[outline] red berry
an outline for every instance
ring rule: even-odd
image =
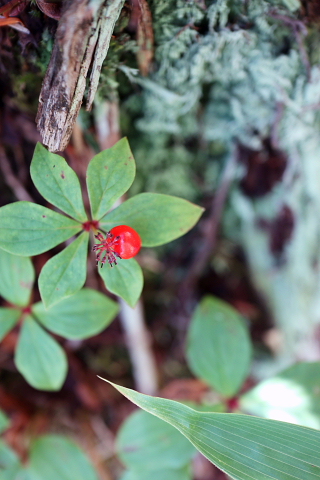
[[[118,243],[116,243],[114,247],[114,251],[119,254],[122,259],[128,259],[136,256],[139,251],[141,247],[141,239],[138,233],[132,228],[128,226],[124,225],[120,225],[115,227],[110,230],[110,234],[119,239]]]
[[[137,255],[141,247],[141,239],[138,233],[131,227],[125,225],[121,225],[113,228],[107,233],[105,239],[102,233],[99,233],[95,236],[101,243],[94,245],[93,250],[97,252],[97,262],[101,261],[101,268],[107,259],[110,266],[117,264],[116,258],[125,259],[131,258]]]

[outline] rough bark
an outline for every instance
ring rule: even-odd
[[[90,109],[98,84],[102,63],[107,54],[115,23],[118,18],[125,0],[75,0],[66,2],[58,27],[54,46],[49,66],[43,84],[40,96],[37,118],[37,124],[44,144],[48,146],[50,151],[63,151],[68,143],[81,106],[86,86],[86,80],[89,68],[93,61],[91,73],[87,109]]]

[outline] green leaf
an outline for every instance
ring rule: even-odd
[[[47,308],[58,302],[62,299],[75,293],[82,288],[86,280],[87,266],[87,256],[89,233],[83,232],[69,245],[62,251],[50,259],[44,266],[41,271],[39,278],[39,290],[44,304]]]
[[[30,256],[37,255],[46,251],[61,243],[74,235],[80,231],[82,227],[79,223],[67,217],[42,206],[24,201],[10,204],[0,208],[0,248],[17,255]]]
[[[1,306],[0,311],[0,341],[4,338],[7,333],[13,328],[18,321],[21,314],[22,313],[18,310],[13,308],[2,308]]]
[[[107,289],[111,292],[121,297],[132,307],[136,304],[141,294],[143,286],[143,274],[140,266],[136,260],[133,258],[126,260],[119,260],[117,265],[113,267],[106,265],[102,268],[98,269],[99,273],[103,280]]]
[[[0,439],[0,476],[1,480],[16,480],[18,477],[15,476],[20,468],[21,467],[18,456],[16,454],[5,442]]]
[[[190,440],[193,445],[207,458],[219,468],[236,480],[268,479],[279,480],[316,480],[320,475],[320,431],[273,420],[262,419],[246,415],[217,413],[201,413],[175,401],[144,395],[129,389],[111,384],[138,406],[173,425]]]
[[[320,362],[301,362],[285,370],[274,377],[266,380],[262,382],[242,396],[240,398],[240,406],[242,410],[252,414],[274,419],[295,423],[313,428],[320,429],[320,393],[319,389],[320,379]]]
[[[46,435],[39,438],[33,442],[30,452],[29,467],[30,471],[35,474],[37,479],[46,480],[98,480],[98,477],[90,462],[80,448],[72,441],[62,436],[56,435]]]
[[[124,473],[120,480],[151,480],[149,479],[156,480],[192,480],[191,469],[189,466],[178,470],[174,469],[163,469],[155,471],[150,472],[149,470],[130,470]],[[160,467],[158,464],[158,468]]]
[[[10,422],[9,419],[1,409],[0,412],[0,434],[4,432],[9,426]],[[1,466],[1,461],[0,464]]]
[[[141,193],[127,200],[118,207],[110,212],[100,221],[100,225],[108,231],[115,226],[123,224],[134,228],[139,234],[142,240],[142,245],[148,247],[158,246],[169,242],[183,235],[191,229],[199,219],[204,209],[190,202],[180,198],[168,195],[149,193]]]
[[[13,255],[5,251],[0,249],[0,295],[4,297],[8,301],[13,304],[22,307],[28,304],[35,277],[34,269],[30,258]]]
[[[91,210],[93,219],[98,220],[111,208],[115,201],[121,197],[130,187],[135,177],[135,163],[134,158],[129,146],[128,140],[124,137],[112,147],[94,156],[89,164],[87,172],[87,185],[91,207]]]
[[[106,296],[94,290],[85,288],[68,298],[62,300],[58,303],[46,310],[41,302],[34,305],[32,310],[37,319],[49,330],[69,339],[82,339],[90,337],[100,332],[109,325],[116,315],[118,311],[118,305]]]
[[[207,296],[201,301],[192,318],[188,333],[187,356],[189,365],[193,373],[226,397],[231,397],[237,393],[248,373],[251,359],[251,344],[248,332],[243,320],[235,309],[226,303],[212,296]]]
[[[58,155],[50,152],[39,143],[36,146],[30,168],[30,173],[34,184],[43,197],[52,204],[78,221],[83,222],[87,220],[82,198],[81,188],[79,180],[75,172],[70,168],[65,159]]]
[[[18,370],[33,387],[42,390],[59,390],[64,382],[67,371],[67,361],[65,353],[58,343],[29,315],[24,321],[15,354],[15,363]]]
[[[43,480],[38,477],[35,477],[34,475],[29,469],[22,466],[18,463],[9,467],[9,468],[4,471],[1,477],[1,480]]]
[[[146,412],[141,411],[137,411],[130,415],[122,426],[117,437],[117,451],[120,458],[128,468],[136,470],[146,470],[150,471],[162,469],[179,469],[190,462],[195,453],[195,449],[183,435],[169,424]]]

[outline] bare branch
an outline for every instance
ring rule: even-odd
[[[20,181],[14,174],[9,161],[5,154],[4,149],[0,146],[0,167],[5,180],[7,184],[12,190],[18,200],[25,201],[33,201],[33,200]]]
[[[86,86],[87,74],[93,59],[89,97],[87,108],[90,108],[98,83],[102,63],[107,54],[108,49],[115,22],[118,18],[125,0],[66,0],[57,31],[55,42],[49,66],[41,89],[37,119],[38,128],[44,144],[48,146],[50,151],[63,151],[69,142],[73,127],[80,109]]]

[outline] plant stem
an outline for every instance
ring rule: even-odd
[[[125,301],[120,298],[119,303],[121,307],[119,317],[125,333],[126,341],[133,367],[133,375],[135,380],[136,388],[141,392],[146,394],[153,395],[158,391],[158,381],[155,361],[151,346],[150,336],[145,325],[142,301],[140,299],[134,308],[130,307]]]

